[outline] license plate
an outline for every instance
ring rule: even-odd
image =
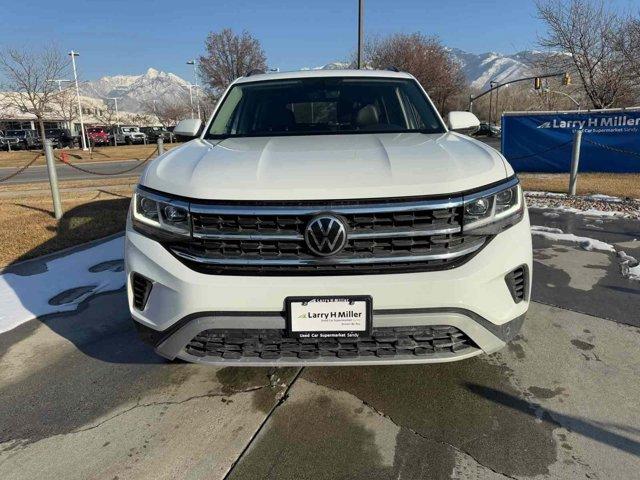
[[[301,338],[357,338],[371,335],[372,315],[372,300],[370,296],[349,296],[347,297],[290,297],[286,299],[286,311],[287,331],[290,336]]]

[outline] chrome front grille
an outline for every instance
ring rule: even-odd
[[[239,203],[190,203],[192,234],[190,241],[167,245],[173,254],[189,267],[201,272],[214,274],[285,275],[384,273],[423,271],[451,268],[464,262],[486,243],[487,237],[462,233],[462,198],[416,200],[339,201],[330,203],[280,202],[246,205]],[[347,241],[341,252],[328,256],[319,256],[313,253],[305,241],[305,228],[317,214],[330,214],[340,219],[347,229]]]

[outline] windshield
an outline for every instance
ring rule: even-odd
[[[125,127],[121,129],[123,132],[132,133],[132,132],[134,133],[139,131],[138,127]]]
[[[10,130],[12,131],[7,131],[7,136],[19,137],[23,137],[26,136],[26,131],[22,130]]]
[[[238,84],[229,91],[218,110],[206,136],[208,138],[217,138],[253,136],[300,135],[404,132],[440,133],[444,131],[442,123],[415,81],[407,79],[343,78],[317,78],[267,81]]]

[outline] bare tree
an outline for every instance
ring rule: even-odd
[[[617,36],[615,46],[624,60],[626,66],[630,84],[633,86],[636,94],[635,102],[640,102],[640,85],[638,81],[640,77],[640,17],[629,16],[622,25],[621,30],[621,34]]]
[[[78,113],[76,93],[74,87],[67,87],[59,92],[59,94],[52,98],[52,102],[53,108],[65,123],[67,123],[68,127],[72,130],[72,124],[75,119],[78,118]]]
[[[163,127],[175,126],[181,120],[190,117],[190,108],[186,100],[183,98],[167,95],[158,95],[157,97],[141,101],[141,106],[144,113],[150,116],[155,116]]]
[[[420,33],[411,34],[395,34],[386,38],[374,38],[370,40],[366,48],[367,62],[372,68],[386,68],[392,66],[410,73],[416,77],[427,91],[440,111],[446,111],[454,97],[463,92],[466,86],[466,80],[461,67],[452,57],[436,37],[427,37]]]
[[[617,48],[615,39],[619,36],[621,20],[615,12],[608,10],[602,0],[537,0],[538,16],[547,24],[548,32],[539,41],[540,45],[552,50],[547,62],[559,68],[570,68],[578,78],[593,107],[598,108],[605,108],[617,105],[628,92],[629,83],[625,81],[625,66]]]
[[[206,55],[199,57],[199,71],[205,83],[214,94],[218,94],[237,78],[246,74],[253,69],[266,69],[266,57],[259,41],[246,31],[239,35],[235,33],[230,29],[226,28],[219,32],[210,32],[205,42]]]
[[[106,126],[112,127],[117,125],[120,121],[120,112],[116,112],[115,108],[115,104],[111,105],[106,105],[106,108],[102,109],[102,108],[98,109],[95,117],[102,123]]]
[[[53,80],[63,78],[67,71],[69,63],[65,55],[55,48],[47,48],[39,52],[30,52],[10,48],[0,51],[0,73],[3,77],[0,84],[1,89],[5,91],[5,103],[9,106],[34,115],[38,124],[41,138],[44,146],[45,137],[44,119],[54,113],[54,103],[60,95],[59,88]]]

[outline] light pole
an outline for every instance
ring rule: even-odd
[[[194,75],[194,85],[196,98],[196,102],[198,115],[198,120],[202,120],[201,116],[201,112],[199,100],[198,88],[197,65],[197,63],[195,59],[186,62],[187,65],[193,65]],[[193,105],[192,108],[193,110]]]
[[[85,136],[85,132],[83,120],[83,116],[80,98],[77,73],[75,61],[75,57],[80,55],[72,50],[69,54],[71,56],[75,83],[77,97],[78,109],[80,124],[81,132],[82,150],[88,150]]]
[[[54,82],[58,84],[59,92],[62,92],[62,88],[61,84],[64,82],[70,82],[73,80],[65,79],[54,79],[49,81]]]
[[[191,114],[191,118],[194,118],[193,98],[192,89],[193,85],[192,84],[188,84],[187,86],[182,85],[183,88],[188,88],[189,92],[190,100]]]
[[[107,99],[112,100],[113,100],[115,105],[116,125],[117,129],[114,133],[114,146],[117,146],[117,136],[118,132],[117,130],[119,127],[118,102],[117,104],[119,98],[122,98],[120,97],[106,97]]]
[[[364,32],[364,0],[358,0],[358,6],[359,4],[358,13],[358,32],[357,55],[357,68],[360,69],[362,68],[363,56],[362,52],[363,48]]]

